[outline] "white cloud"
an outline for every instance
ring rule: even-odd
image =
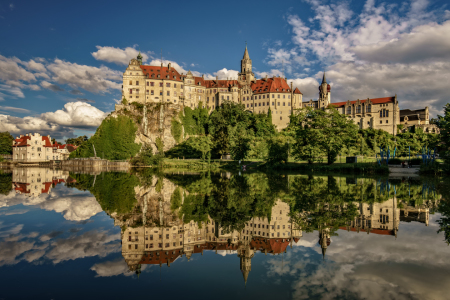
[[[36,81],[36,78],[34,74],[26,70],[18,64],[22,63],[20,60],[14,57],[12,58],[7,58],[1,55],[0,56],[0,70],[2,70],[0,73],[0,80],[7,82],[32,81]]]
[[[28,69],[31,70],[40,72],[44,72],[45,73],[47,71],[45,67],[42,63],[37,62],[33,60],[30,60],[27,65]]]
[[[68,126],[81,128],[86,127],[97,127],[101,124],[102,120],[106,117],[107,113],[101,111],[95,107],[85,102],[77,101],[79,102],[70,102],[65,104],[64,109],[53,112],[42,113],[41,117],[43,120],[64,126]]]
[[[303,101],[308,101],[311,99],[317,98],[319,82],[314,78],[312,77],[306,77],[308,78],[304,78],[288,79],[287,81],[289,85],[290,85],[292,81],[294,89],[298,87],[300,91],[303,95]]]
[[[227,79],[237,80],[239,71],[233,70],[228,70],[225,68],[222,69],[214,73],[212,73],[216,76],[218,76],[218,79],[223,80]],[[206,79],[215,79],[215,77],[209,76],[205,76]]]
[[[102,211],[101,207],[94,197],[89,192],[81,193],[74,193],[74,191],[70,189],[59,190],[53,188],[51,194],[42,194],[37,197],[29,197],[22,194],[11,193],[7,196],[2,197],[0,200],[0,207],[12,207],[17,205],[30,206],[37,206],[41,209],[48,211],[53,211],[62,214],[65,219],[71,221],[83,221],[89,219]]]
[[[104,66],[98,67],[100,68],[85,65],[81,65],[74,63],[64,61],[56,58],[53,62],[47,65],[47,69],[52,72],[52,80],[60,84],[66,84],[74,89],[81,88],[94,93],[103,93],[110,92],[113,90],[120,90],[121,86],[120,82],[122,81],[122,72],[113,70]]]
[[[9,111],[20,113],[29,113],[32,111],[25,109],[20,108],[5,106],[0,106],[0,110]]]
[[[0,84],[0,91],[4,91],[10,93],[9,98],[15,98],[20,97],[18,98],[23,98],[25,97],[23,93],[18,87],[14,87],[10,85],[2,84]]]
[[[139,51],[131,47],[127,47],[124,49],[106,46],[102,47],[103,46],[95,46],[98,50],[95,52],[91,53],[94,58],[98,60],[115,63],[121,65],[128,65],[128,64],[132,58],[136,58],[139,52]],[[144,62],[148,60],[151,56],[147,55],[147,54],[142,52],[141,54]]]
[[[50,83],[46,81],[43,81],[39,84],[41,84],[41,86],[54,92],[62,92],[65,90],[57,85]]]
[[[108,277],[120,275],[130,276],[134,274],[132,271],[131,273],[127,264],[123,258],[122,257],[116,260],[99,263],[98,263],[91,267],[91,270],[96,272],[97,273],[96,277]]]
[[[114,234],[107,231],[98,231],[95,230],[86,232],[78,236],[72,236],[67,238],[54,241],[51,244],[52,249],[46,253],[46,257],[51,260],[56,264],[57,263],[68,260],[74,260],[80,258],[96,256],[104,257],[112,253],[120,251],[120,233]]]

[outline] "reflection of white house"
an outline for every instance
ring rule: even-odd
[[[77,148],[72,145],[61,145],[57,143],[52,144],[50,136],[42,136],[38,133],[32,134],[30,133],[25,135],[21,135],[14,140],[12,145],[13,149],[13,161],[30,162],[41,162],[55,160],[64,160],[68,159],[70,152]]]
[[[48,168],[16,168],[13,172],[12,180],[13,184],[13,188],[17,193],[24,194],[35,197],[43,193],[50,193],[52,186],[64,182],[66,182],[69,176],[69,171],[56,170]]]

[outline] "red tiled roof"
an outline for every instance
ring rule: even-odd
[[[382,98],[378,98],[370,99],[371,103],[376,104],[390,103],[395,102],[395,97],[386,97]],[[331,103],[329,104],[332,105],[335,107],[342,107],[346,105],[347,103],[347,101],[343,102]],[[367,102],[367,99],[363,100],[360,100],[360,103],[364,103]],[[349,102],[352,104],[354,104],[358,101],[356,100],[352,101]]]
[[[381,229],[370,229],[370,233],[372,233],[380,235],[395,235],[395,233],[393,230]],[[351,226],[350,231],[355,232],[359,231],[354,227],[352,227]],[[342,230],[347,230],[347,227],[343,226],[338,228]],[[360,232],[366,232],[365,230],[361,230]]]
[[[272,253],[280,253],[284,252],[289,244],[290,240],[291,239],[285,239],[284,243],[282,238],[278,238],[266,239],[262,239],[256,238],[251,241],[251,245],[255,250],[259,250],[262,252],[266,251]]]
[[[29,189],[28,191],[27,188],[27,184],[25,183],[14,183],[15,190],[20,192],[23,193],[30,193]]]
[[[177,81],[181,81],[181,77],[179,73],[177,72],[175,68],[171,67],[169,71],[169,67],[148,66],[142,65],[140,66],[144,74],[144,75],[148,75],[148,78],[161,79],[168,79]],[[160,75],[160,78],[158,78],[158,75]],[[169,76],[169,78],[166,77]]]
[[[295,88],[294,90],[294,94],[302,94],[298,88]]]
[[[52,182],[44,182],[46,183],[42,183],[44,184],[44,187],[45,188],[41,189],[41,193],[48,193],[50,188],[52,184]]]
[[[283,93],[290,93],[291,90],[284,78],[278,77],[272,77],[274,78],[260,79],[250,85],[254,94],[262,93],[266,93],[270,92],[271,93],[276,92]]]

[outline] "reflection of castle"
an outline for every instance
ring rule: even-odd
[[[241,232],[235,231],[228,233],[216,222],[210,218],[205,222],[198,223],[191,221],[185,224],[182,220],[174,220],[170,222],[156,221],[161,224],[147,226],[129,227],[122,232],[122,254],[130,269],[139,273],[141,264],[167,264],[168,266],[184,254],[189,260],[192,255],[206,250],[215,251],[227,251],[233,253],[235,250],[240,258],[240,267],[246,283],[251,267],[251,261],[256,251],[266,253],[279,254],[285,252],[287,248],[293,241],[297,242],[302,234],[300,230],[294,230],[289,217],[289,205],[278,200],[272,209],[272,218],[252,218]],[[159,202],[163,210],[164,207],[164,198]],[[162,212],[160,217],[166,213]]]
[[[348,221],[347,226],[341,227],[339,228],[349,231],[354,231],[358,232],[363,231],[367,232],[367,234],[372,233],[377,234],[397,236],[398,226],[399,228],[400,210],[397,206],[397,198],[396,197],[381,203],[375,203],[371,204],[365,203],[354,203],[358,207],[359,215],[354,220]]]
[[[52,187],[57,184],[68,181],[69,176],[69,172],[65,171],[52,169],[48,168],[31,167],[29,168],[17,168],[13,170],[12,176],[13,188],[17,193],[24,194],[35,197],[43,193],[50,193]]]

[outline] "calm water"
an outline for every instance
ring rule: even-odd
[[[434,178],[369,178],[265,174],[152,174],[150,170],[133,173],[78,174],[42,168],[18,168],[0,175],[0,299],[126,299],[133,298],[186,299],[307,299],[449,299],[450,267],[448,240],[450,240],[450,204],[447,187]]]

